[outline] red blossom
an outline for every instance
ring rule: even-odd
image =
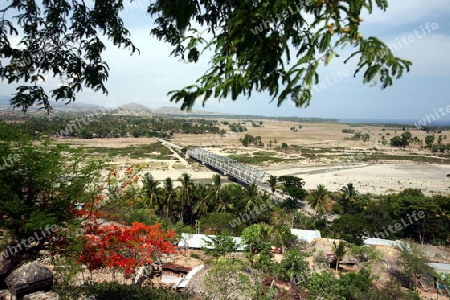
[[[151,225],[146,225],[135,221],[131,226],[125,226],[113,223],[109,225],[93,226],[89,227],[88,233],[84,237],[84,249],[78,260],[85,264],[91,270],[103,267],[111,267],[120,269],[128,276],[134,273],[135,267],[152,263],[154,255],[162,253],[170,254],[175,252],[175,246],[171,243],[176,234],[172,231],[161,230],[161,224]]]

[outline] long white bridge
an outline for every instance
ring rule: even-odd
[[[224,175],[233,177],[242,182],[248,184],[252,184],[254,183],[260,186],[267,186],[267,180],[270,178],[271,174],[256,168],[250,166],[240,162],[234,160],[227,157],[216,154],[201,148],[192,148],[187,151],[187,155],[192,158],[198,161],[222,172]]]

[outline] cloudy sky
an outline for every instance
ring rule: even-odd
[[[232,113],[278,116],[318,117],[348,119],[376,119],[417,120],[431,114],[438,115],[441,120],[450,121],[450,113],[446,113],[445,109],[450,102],[450,0],[391,0],[387,12],[376,11],[372,14],[363,16],[365,20],[362,24],[361,33],[366,37],[373,35],[378,37],[389,45],[395,55],[413,61],[412,71],[406,74],[391,87],[383,90],[378,86],[363,85],[361,76],[353,77],[354,64],[343,65],[342,60],[336,59],[328,66],[321,69],[320,76],[324,83],[321,87],[315,87],[311,105],[306,108],[297,108],[287,101],[279,108],[267,94],[253,94],[250,100],[243,97],[234,102],[229,99],[220,101],[210,99],[203,108],[198,104],[193,108]],[[149,35],[153,20],[146,14],[146,0],[135,0],[134,7],[129,7],[123,14],[124,19],[132,34],[131,38],[140,50],[140,55],[130,56],[127,52],[109,47],[104,57],[111,67],[109,80],[107,84],[109,95],[105,96],[99,93],[87,92],[80,94],[77,101],[112,106],[133,102],[156,108],[163,106],[178,106],[168,101],[167,92],[192,84],[207,68],[207,59],[203,59],[199,64],[187,65],[175,58],[169,56],[170,48]],[[1,94],[12,93],[13,89],[4,83],[0,83]],[[414,36],[408,41],[410,35]]]

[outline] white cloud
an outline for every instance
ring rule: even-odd
[[[424,19],[431,22],[436,18],[436,16],[447,14],[450,9],[450,1],[446,0],[412,0],[414,1],[406,0],[391,0],[385,13],[376,7],[374,9],[372,14],[364,13],[365,22],[371,24],[382,24],[382,26],[396,26],[410,23],[422,20]]]
[[[419,76],[424,77],[426,76],[435,78],[438,77],[448,77],[450,74],[450,61],[448,58],[448,54],[450,51],[450,36],[440,35],[435,34],[435,35],[424,36],[411,42],[407,45],[401,43],[402,47],[395,51],[393,51],[395,55],[412,61],[413,63],[410,76]],[[398,38],[386,41],[388,45],[400,42],[403,37],[407,37],[411,33],[404,35],[400,35]]]

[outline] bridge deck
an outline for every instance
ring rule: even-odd
[[[194,148],[187,151],[187,155],[222,172],[225,175],[231,176],[242,182],[249,184],[255,183],[256,184],[265,184],[265,181],[269,179],[271,175],[269,173],[239,162],[224,156],[219,155],[208,151],[201,148]]]

